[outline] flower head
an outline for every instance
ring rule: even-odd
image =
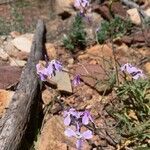
[[[69,111],[64,111],[64,115],[65,119],[64,118],[64,123],[66,126],[70,125],[70,124],[72,120],[71,121],[72,118],[70,117],[78,115],[77,114],[77,113],[74,108],[70,108],[72,109],[69,109]]]
[[[65,130],[65,135],[69,137],[73,137],[72,136],[77,138],[78,139],[88,139],[92,138],[93,134],[92,136],[92,131],[88,130],[82,133],[77,130],[78,131],[75,131],[70,128],[69,128]]]
[[[77,139],[76,145],[77,149],[81,149],[79,148],[82,147],[83,140],[90,139],[93,137],[92,131],[89,130],[85,131],[82,133],[78,130],[75,131],[70,128],[69,128],[65,130],[65,135],[69,137],[76,137]]]
[[[43,65],[39,63],[36,65],[37,74],[39,75],[41,80],[44,81],[45,81],[47,77],[52,77],[55,73],[55,71],[62,71],[62,65],[59,61],[55,60],[53,60],[49,62],[46,60],[46,65],[41,66]]]
[[[62,71],[62,63],[56,60],[52,60],[51,63],[54,68],[55,71]]]
[[[76,75],[73,80],[72,82],[74,86],[78,86],[81,82],[80,75]]]
[[[89,3],[90,5],[89,0],[75,0],[74,5],[75,8],[79,9],[81,14],[83,14],[89,5]]]
[[[94,122],[93,121],[93,120],[91,116],[89,111],[77,111],[73,108],[69,109],[69,111],[65,111],[64,114],[65,119],[64,120],[64,124],[68,126],[73,125],[74,125],[76,130],[75,131],[70,128],[67,128],[64,133],[65,133],[66,136],[71,137],[75,137],[77,139],[76,144],[77,149],[80,150],[81,150],[82,146],[84,140],[92,138],[93,134],[92,135],[92,131],[88,130],[83,132],[81,132],[81,129],[83,125],[87,125],[89,122],[90,121]]]
[[[41,77],[39,78],[43,81],[45,81],[47,77],[47,69],[42,66],[41,64],[37,64],[36,66],[37,74]]]
[[[132,78],[136,80],[142,77],[144,77],[143,71],[142,70],[135,67],[128,63],[126,64],[125,64],[121,67],[121,71],[122,71],[126,72],[132,76]]]
[[[89,0],[75,0],[74,5],[77,9],[81,9],[81,7],[84,8],[89,6]]]

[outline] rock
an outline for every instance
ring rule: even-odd
[[[146,15],[150,17],[150,8],[149,8],[144,11]]]
[[[72,4],[73,6],[74,0],[64,0],[66,1],[62,0],[55,0],[55,4],[53,5],[53,9],[56,14],[60,14],[64,12],[73,13]]]
[[[26,61],[22,60],[15,59],[11,58],[9,58],[10,64],[10,66],[15,66],[24,67],[26,63]]]
[[[54,103],[56,104],[52,105],[51,112],[50,110],[51,114],[57,114],[61,111],[63,110],[63,109],[60,103]]]
[[[138,25],[142,24],[141,23],[141,19],[138,11],[137,8],[133,8],[128,10],[127,9],[127,14],[128,14],[133,24]]]
[[[15,38],[21,35],[20,33],[16,31],[12,31],[10,34],[12,38]]]
[[[112,82],[111,85],[108,81],[110,77],[109,78],[108,74],[113,74],[111,73],[106,74],[106,70],[108,69],[108,66],[103,66],[101,67],[102,63],[101,65],[97,64],[95,65],[89,64],[85,64],[83,65],[81,67],[81,65],[75,68],[76,69],[75,73],[81,75],[81,78],[86,84],[95,89],[101,94],[105,93],[106,94],[111,91],[113,84]]]
[[[14,92],[12,91],[8,91],[0,89],[0,119],[5,111],[5,108],[7,108],[14,94]]]
[[[112,11],[115,15],[116,14],[121,17],[126,18],[126,11],[121,2],[117,1],[119,2],[113,2],[112,5]],[[108,6],[109,8],[109,3]]]
[[[72,88],[69,75],[67,72],[61,71],[60,72],[56,72],[56,75],[49,80],[57,84],[57,87],[59,91],[67,93],[72,93]]]
[[[0,57],[3,61],[7,61],[9,57],[9,56],[1,47],[0,50]]]
[[[92,57],[93,56],[99,57],[100,58],[104,57],[105,58],[112,58],[113,56],[112,50],[108,45],[104,44],[102,45],[97,45],[93,46],[90,48],[86,50],[87,54]]]
[[[0,89],[5,89],[9,86],[10,86],[18,82],[19,81],[22,69],[18,67],[8,66],[0,66]]]
[[[29,55],[29,53],[21,51],[15,52],[17,51],[14,52],[11,54],[9,56],[19,60],[27,60],[27,59]]]
[[[88,58],[90,56],[87,54],[82,54],[78,56],[78,60],[83,60]]]
[[[36,145],[37,148],[35,149],[40,150],[67,150],[67,146],[68,146],[75,149],[75,144],[73,140],[71,139],[73,138],[68,138],[64,135],[65,127],[63,122],[63,118],[62,118],[59,116],[54,116],[46,122],[41,132],[41,135],[40,135]]]
[[[72,58],[68,59],[68,61],[69,65],[73,65],[74,64],[74,60],[75,59]]]
[[[148,74],[150,74],[150,62],[147,62],[144,66],[145,69]]]
[[[47,105],[54,99],[55,95],[55,93],[51,90],[49,89],[45,89],[42,93],[42,100],[45,105]]]
[[[57,56],[56,51],[56,50],[53,44],[49,43],[46,43],[45,46],[46,46],[46,50],[47,54],[50,59],[56,59]]]
[[[12,44],[18,49],[22,51],[24,51],[28,53],[30,52],[32,43],[33,35],[34,34],[28,34],[30,33],[26,34],[16,37],[13,41],[12,39]]]
[[[94,11],[100,14],[104,19],[108,20],[112,19],[112,16],[110,12],[109,7],[110,4],[106,1],[107,2],[105,2],[99,6],[95,8],[94,7]],[[121,3],[122,2],[113,2],[112,5],[111,9],[114,14],[121,17],[125,18],[126,16],[126,10],[125,9]]]
[[[104,19],[108,20],[112,19],[112,17],[110,13],[109,9],[106,5],[103,5],[99,6],[99,7],[95,9],[95,12],[99,13]]]
[[[123,43],[127,43],[125,44],[131,45],[133,38],[129,36],[123,36],[121,39],[122,44]]]
[[[5,41],[3,45],[3,48],[6,53],[10,56],[14,54],[14,53],[18,53],[19,51],[12,43],[11,41]]]

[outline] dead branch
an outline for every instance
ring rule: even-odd
[[[36,72],[36,68],[35,66],[39,60],[43,58],[42,50],[43,48],[43,43],[45,28],[44,30],[44,25],[43,21],[39,20],[36,28],[36,32],[34,38],[31,49],[31,52],[27,62],[27,64],[22,73],[21,77],[20,82],[14,95],[6,112],[0,121],[0,149],[3,150],[15,150],[19,149],[22,142],[24,138],[24,136],[26,132],[29,121],[31,118],[31,114],[33,106],[37,101],[37,99],[36,98],[39,92],[38,90],[39,84],[38,78]]]

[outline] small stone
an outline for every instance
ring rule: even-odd
[[[71,66],[74,62],[74,59],[72,58],[68,59],[69,66],[70,64]]]
[[[150,8],[149,8],[144,11],[146,15],[150,17]]]
[[[66,1],[62,0],[55,0],[55,4],[53,9],[55,10],[53,11],[57,13],[55,14],[60,14],[64,12],[65,11],[72,14],[74,12],[72,8],[72,3],[73,5],[74,0],[64,0]]]
[[[14,53],[10,54],[10,57],[12,57],[19,60],[27,60],[27,59],[29,55],[30,54],[22,51],[15,52],[17,51],[13,52]]]
[[[103,68],[99,65],[98,64],[94,65],[88,64],[84,64],[84,65],[76,67],[76,72],[74,73],[79,74],[81,75],[81,79],[88,85],[91,87],[92,87],[97,90],[100,94],[106,94],[110,92],[112,88],[110,84],[108,82],[109,77],[107,75]],[[107,70],[107,66],[105,66],[106,71]]]
[[[53,90],[45,89],[42,93],[42,100],[45,105],[47,105],[51,102],[55,95],[54,94],[52,91]]]
[[[56,75],[50,79],[51,81],[57,84],[57,87],[59,91],[67,93],[72,93],[72,88],[70,78],[68,73],[63,71],[59,71],[61,72],[56,72]]]
[[[92,95],[90,94],[86,94],[85,99],[87,100],[91,100],[92,99]]]
[[[10,34],[12,38],[15,38],[21,35],[20,33],[16,31],[12,31]]]
[[[12,39],[12,44],[18,49],[22,51],[24,51],[28,53],[30,52],[33,38],[33,34],[26,34],[16,37],[13,41]]]
[[[26,61],[22,60],[15,59],[11,58],[9,58],[10,64],[10,66],[15,66],[24,67],[26,63]]]
[[[94,64],[93,65],[97,64],[97,61],[96,60],[92,60],[88,63],[90,64]]]
[[[148,72],[149,75],[150,73],[150,62],[148,62],[144,65],[146,72]]]
[[[113,57],[112,50],[108,45],[104,44],[102,45],[96,45],[88,49],[87,48],[87,53],[88,55],[94,57],[92,56],[103,58],[103,57],[106,58],[112,58]]]
[[[0,88],[2,89],[6,89],[7,87],[12,85],[18,82],[19,81],[22,69],[19,67],[10,66],[6,65],[8,66],[4,65],[6,66],[2,65],[4,66],[0,66]]]
[[[5,111],[5,108],[7,108],[14,94],[14,92],[12,91],[8,91],[0,89],[0,118],[1,118]]]
[[[90,56],[87,54],[82,54],[78,56],[78,60],[83,60],[88,58]]]
[[[62,109],[62,107],[59,103],[55,103],[52,107],[51,109],[51,113],[54,114],[58,114],[58,111],[59,113]]]
[[[56,51],[56,50],[53,44],[49,43],[46,43],[45,46],[46,46],[46,50],[47,54],[50,59],[56,59],[57,56]]]
[[[7,61],[9,56],[8,55],[1,47],[0,50],[0,57],[3,61]]]
[[[133,8],[128,10],[127,9],[127,14],[128,14],[133,24],[138,25],[142,24],[141,23],[141,19],[138,11],[137,8]]]
[[[5,52],[6,50],[6,52],[9,56],[14,54],[15,53],[19,52],[19,50],[10,42],[12,41],[5,41],[3,45],[4,47],[3,48]]]

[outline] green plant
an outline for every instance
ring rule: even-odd
[[[121,85],[121,86],[117,88],[117,94],[118,98],[120,101],[116,109],[117,111],[114,112],[114,116],[116,117],[119,122],[118,124],[118,128],[120,133],[124,138],[128,138],[128,140],[134,141],[135,147],[133,148],[137,148],[138,146],[145,145],[145,147],[146,147],[150,146],[148,142],[147,141],[150,137],[150,119],[149,121],[150,115],[150,83],[149,79],[141,79],[139,80],[125,81],[125,83]]]
[[[70,30],[70,33],[66,36],[64,37],[63,42],[64,46],[69,50],[72,52],[76,52],[75,51],[76,48],[83,49],[85,48],[86,44],[86,32],[84,30],[83,17],[79,15],[78,14],[75,18],[75,21],[74,21]]]
[[[127,21],[124,20],[119,17],[115,17],[115,18],[110,21],[111,22],[105,21],[103,21],[100,26],[96,36],[97,36],[97,42],[101,44],[106,40],[110,38],[114,39],[115,38],[120,37],[126,34],[127,34],[128,31],[130,31],[131,27],[132,26],[130,21],[127,20]]]
[[[10,23],[1,17],[0,18],[0,35],[5,35],[9,34],[11,30],[11,26]]]
[[[30,7],[29,2],[28,2],[25,0],[17,0],[16,2],[11,4],[11,13],[12,17],[11,22],[11,30],[19,31],[20,32],[24,32],[28,31],[32,28],[31,26],[27,28],[25,25],[25,20],[24,18],[23,9]]]
[[[144,25],[147,29],[148,28],[150,27],[150,17],[146,18],[144,20]]]
[[[23,9],[26,8],[30,6],[29,4],[30,3],[25,0],[19,0],[15,1],[16,2],[10,4],[10,8],[11,18],[12,19],[8,20],[2,17],[0,17],[0,35],[6,35],[8,34],[12,31],[25,32],[32,30],[33,25],[29,26],[28,28],[25,26],[25,22],[24,18]]]

